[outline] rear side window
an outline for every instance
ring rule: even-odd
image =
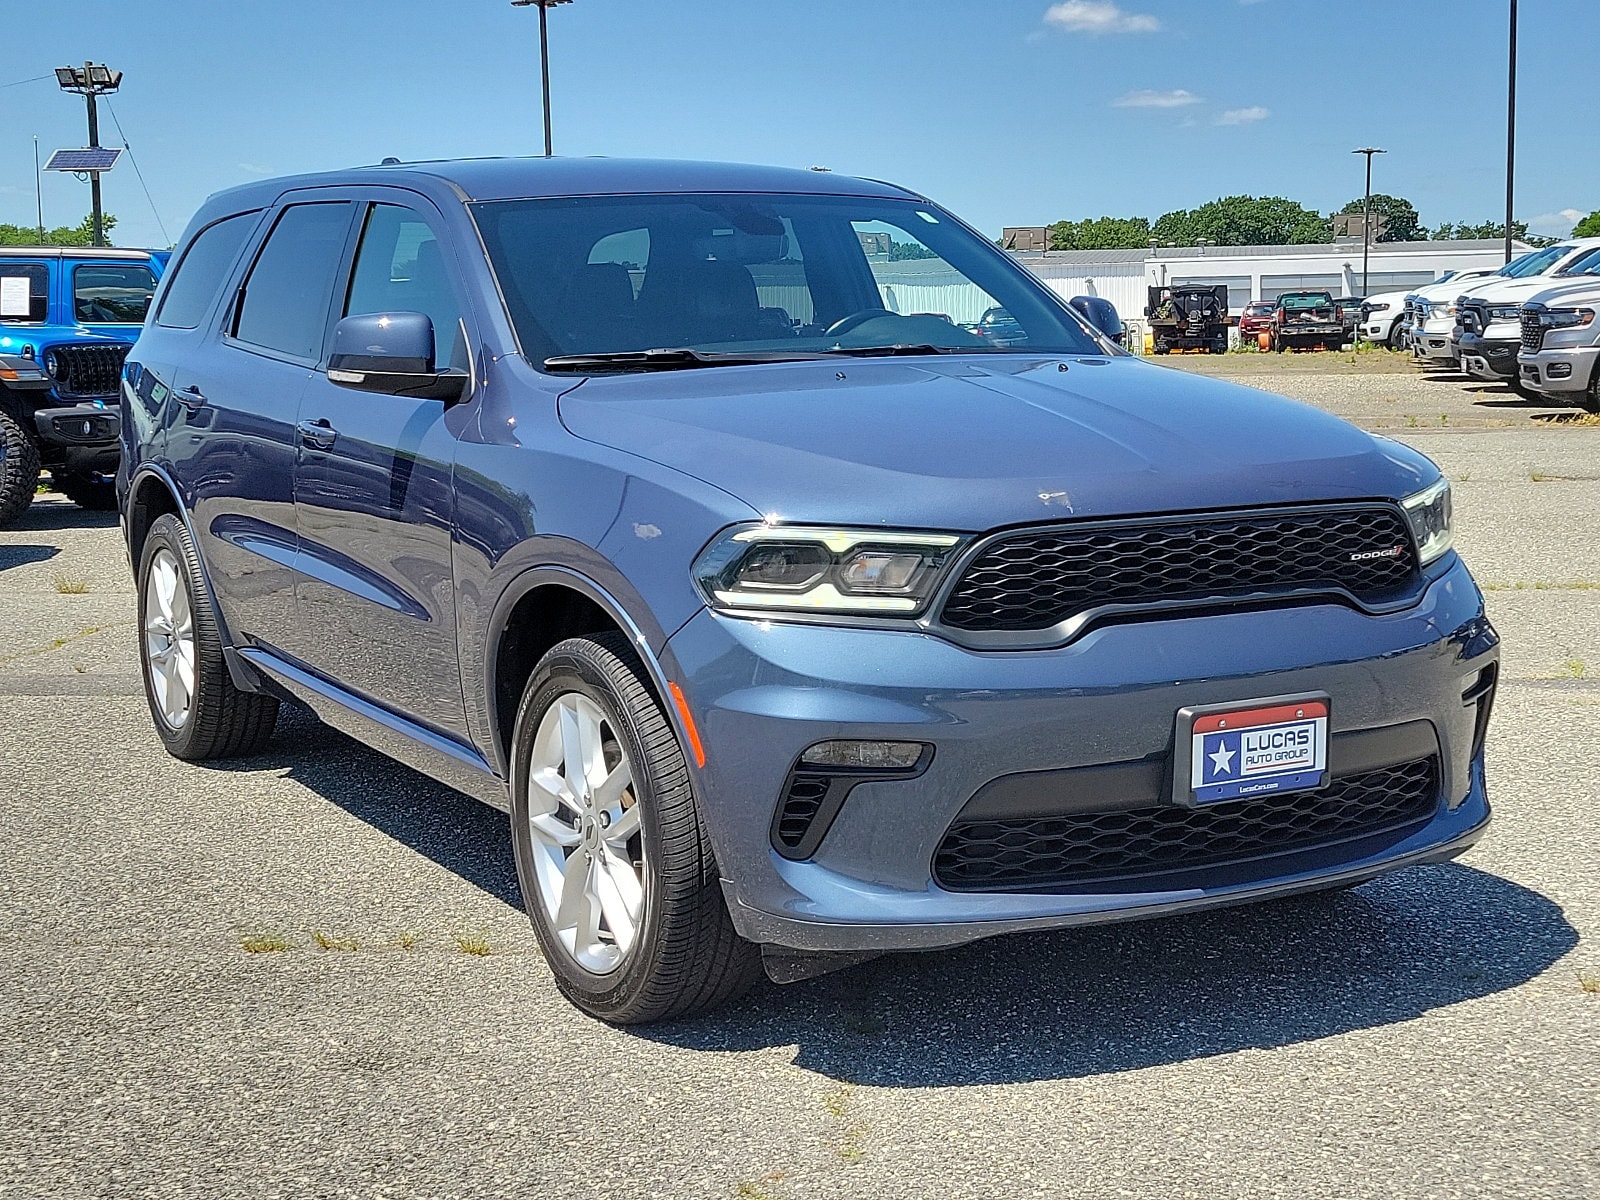
[[[48,302],[48,272],[43,264],[0,261],[0,322],[42,322],[47,318]]]
[[[247,279],[233,334],[238,340],[300,359],[315,360],[320,357],[335,281],[342,257],[352,209],[350,202],[303,204],[289,207],[282,213]]]
[[[76,267],[73,273],[73,293],[74,313],[77,320],[86,323],[117,323],[142,324],[147,314],[156,283],[154,275],[148,267],[136,264],[123,265],[83,265]]]
[[[190,243],[169,281],[155,320],[156,325],[191,330],[197,327],[226,278],[244,242],[254,225],[257,214],[252,212],[228,218],[206,228]]]

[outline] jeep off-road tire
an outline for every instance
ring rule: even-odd
[[[32,503],[40,476],[40,462],[38,445],[16,414],[0,402],[0,526],[5,526],[20,518]]]
[[[559,642],[539,661],[524,691],[515,722],[511,748],[512,842],[525,905],[559,990],[579,1009],[612,1024],[640,1024],[705,1012],[741,996],[761,975],[759,949],[734,931],[682,748],[628,640],[617,632]]]
[[[52,485],[55,490],[65,495],[79,507],[87,511],[115,511],[117,507],[114,480],[97,472],[80,472],[52,471]]]
[[[156,729],[168,752],[179,759],[198,761],[248,755],[258,752],[271,737],[280,705],[273,696],[242,691],[234,684],[223,656],[223,642],[199,559],[186,525],[174,514],[163,514],[151,525],[141,552],[138,579],[138,636],[144,688]]]

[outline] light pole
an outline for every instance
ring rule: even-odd
[[[1514,185],[1515,139],[1515,116],[1518,18],[1518,0],[1510,0],[1509,25],[1507,128],[1506,203],[1504,234],[1504,257],[1508,264],[1512,258],[1512,233]]]
[[[1359,148],[1352,153],[1364,155],[1366,163],[1364,200],[1363,201],[1363,276],[1362,293],[1363,297],[1369,295],[1368,274],[1371,239],[1371,216],[1370,207],[1371,191],[1372,159],[1374,154],[1387,153],[1383,148]]]
[[[547,35],[547,10],[552,7],[571,2],[571,0],[511,0],[513,7],[536,6],[539,10],[539,22],[544,133],[544,157],[552,157],[552,137],[548,48]]]
[[[55,75],[62,90],[83,95],[86,100],[88,123],[89,148],[99,148],[98,133],[97,96],[118,91],[123,73],[86,61],[82,68],[70,67],[55,68]],[[101,196],[100,171],[90,171],[92,206],[92,244],[97,247],[105,245]]]

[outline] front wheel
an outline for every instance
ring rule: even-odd
[[[138,620],[145,692],[157,731],[169,753],[180,759],[196,761],[252,754],[263,747],[272,734],[279,708],[276,697],[240,691],[233,682],[223,656],[222,638],[196,550],[186,526],[173,514],[163,514],[151,525],[140,557]]]
[[[610,633],[561,641],[541,659],[527,685],[516,719],[512,747],[512,840],[523,901],[559,989],[579,1009],[613,1024],[640,1024],[707,1011],[740,996],[759,977],[759,950],[736,935],[729,917],[712,852],[681,748],[626,637]]]
[[[4,406],[0,406],[0,527],[19,519],[32,503],[40,475],[39,447],[16,415]]]
[[[1588,388],[1580,396],[1578,402],[1581,407],[1591,413],[1600,414],[1600,363],[1594,367]]]
[[[1386,341],[1387,348],[1393,351],[1398,351],[1404,349],[1405,333],[1401,321],[1397,320],[1391,325]]]

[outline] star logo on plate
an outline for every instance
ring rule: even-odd
[[[1236,752],[1225,745],[1209,755],[1212,762],[1215,773],[1220,774],[1230,773],[1231,760]]]

